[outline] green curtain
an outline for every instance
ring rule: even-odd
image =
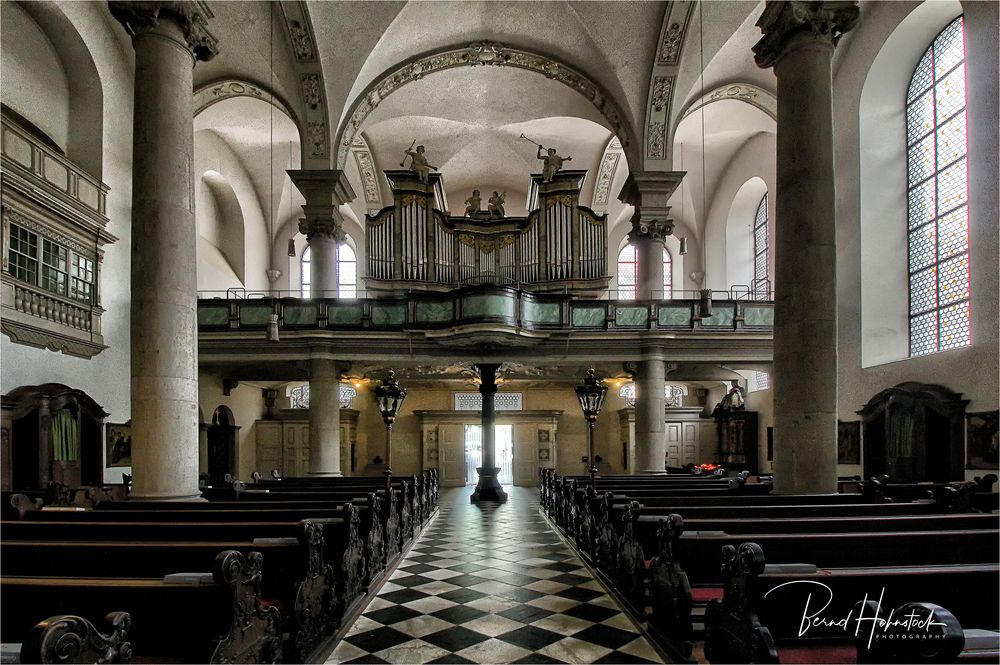
[[[79,432],[76,418],[70,410],[64,409],[56,412],[52,419],[51,429],[54,457],[55,461],[77,461],[79,454]]]

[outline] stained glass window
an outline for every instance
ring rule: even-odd
[[[769,297],[768,262],[768,201],[766,192],[758,205],[753,224],[753,287],[754,299],[765,300]]]
[[[638,259],[638,251],[634,245],[628,244],[621,249],[618,258],[618,299],[625,300],[635,300],[639,266]],[[665,247],[663,253],[663,286],[662,299],[670,299],[672,295],[672,257]]]
[[[291,388],[287,392],[292,409],[309,409],[310,399],[310,386],[306,384],[304,385]],[[340,408],[347,409],[351,408],[353,400],[358,394],[357,389],[353,386],[341,383],[339,386],[339,396]]]
[[[969,243],[964,27],[963,17],[958,17],[937,36],[916,67],[907,92],[906,123],[908,191],[909,317],[910,355],[915,356],[970,345]]]
[[[357,262],[354,250],[347,243],[338,244],[338,274],[339,298],[355,298],[357,294]],[[306,298],[310,297],[311,283],[311,248],[307,246],[303,252],[301,260],[301,297]]]

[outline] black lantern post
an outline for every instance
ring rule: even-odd
[[[385,467],[384,472],[387,492],[391,490],[391,431],[394,421],[400,410],[407,393],[406,389],[397,384],[394,371],[390,369],[387,377],[383,379],[381,384],[375,387],[374,393],[381,415],[386,427]]]
[[[596,422],[608,390],[607,386],[598,379],[593,368],[589,368],[587,376],[581,385],[577,386],[575,390],[585,418],[588,423],[588,460],[590,464],[589,472],[591,479],[591,486],[596,488],[596,479],[597,469],[594,454],[594,430]]]

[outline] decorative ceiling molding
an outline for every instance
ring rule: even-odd
[[[769,92],[759,87],[745,83],[730,83],[718,87],[708,92],[701,97],[689,103],[681,112],[679,119],[687,117],[702,107],[717,101],[729,100],[744,102],[761,110],[776,121],[777,105],[776,97]]]
[[[300,0],[279,3],[294,57],[293,66],[298,76],[304,107],[304,115],[300,127],[303,168],[324,166],[329,168],[329,130],[330,126],[325,84],[322,67],[317,56],[316,42],[306,4]]]
[[[611,195],[611,188],[621,157],[622,146],[616,137],[612,137],[605,150],[598,168],[591,208],[598,212],[605,212]]]
[[[359,173],[366,204],[369,210],[380,210],[382,206],[382,198],[378,182],[377,170],[371,150],[362,134],[357,134],[351,144],[351,150]]]
[[[662,23],[657,57],[651,72],[649,95],[645,123],[645,139],[643,143],[643,171],[663,171],[671,169],[672,161],[669,136],[671,109],[682,49],[695,3],[691,1],[675,1],[669,3]]]
[[[207,108],[223,100],[236,97],[247,97],[260,100],[271,104],[283,112],[294,122],[298,124],[297,116],[286,102],[263,87],[247,81],[234,79],[224,79],[198,88],[194,94],[194,116],[198,115]]]
[[[365,120],[386,97],[408,84],[430,74],[464,66],[488,66],[517,68],[537,73],[564,84],[587,98],[604,117],[613,133],[618,136],[626,152],[634,145],[634,134],[627,117],[609,94],[587,75],[547,56],[494,42],[479,42],[424,54],[403,62],[385,72],[368,86],[352,103],[347,118],[337,133],[337,165],[342,168],[355,137],[360,131]]]

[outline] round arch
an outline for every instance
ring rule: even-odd
[[[481,42],[469,45],[453,46],[425,53],[397,64],[372,81],[352,103],[336,135],[338,168],[344,168],[352,144],[364,125],[365,120],[385,98],[409,84],[431,74],[459,67],[473,67],[478,66],[515,68],[533,72],[566,85],[587,99],[607,122],[607,127],[619,138],[628,164],[639,164],[635,132],[626,115],[605,89],[587,74],[540,53],[512,47],[496,42]]]

